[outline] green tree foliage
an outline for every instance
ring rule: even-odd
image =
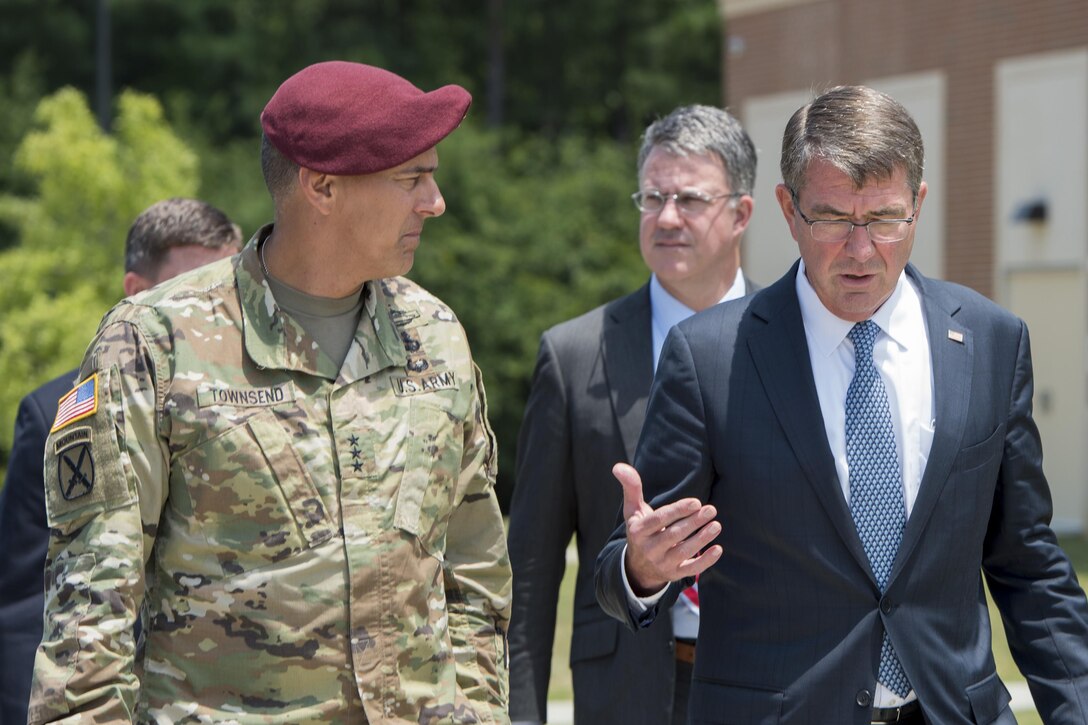
[[[191,137],[190,144],[200,157],[200,196],[222,210],[243,229],[243,239],[248,239],[260,226],[272,220],[273,206],[262,177],[259,161],[259,138],[238,139],[214,145],[198,134]]]
[[[187,116],[215,144],[256,134],[258,112],[283,78],[309,63],[336,58],[376,64],[400,73],[425,89],[458,82],[474,94],[478,118],[497,100],[503,125],[555,137],[569,133],[634,140],[648,121],[682,102],[720,103],[721,24],[715,0],[493,0],[463,3],[440,0],[108,0],[112,32],[113,84],[157,95],[177,123]],[[102,0],[3,0],[0,4],[0,57],[15,58],[30,51],[38,58],[47,90],[71,83],[89,95],[94,89],[96,10]]]
[[[466,124],[440,144],[438,180],[448,205],[444,217],[428,222],[411,276],[451,305],[465,326],[488,391],[490,419],[500,441],[500,493],[505,500],[512,485],[517,435],[541,333],[550,326],[636,288],[649,277],[637,248],[638,215],[628,196],[635,188],[635,149],[624,144],[568,136],[555,145],[535,136],[516,139]]]
[[[7,63],[13,61],[15,66],[30,62],[47,90],[55,90],[68,84],[89,93],[94,86],[95,56],[94,47],[96,0],[0,0],[0,57],[5,59],[5,73],[13,67]]]
[[[116,44],[113,60],[118,83],[159,94],[173,114],[191,116],[196,126],[217,143],[241,136],[252,136],[259,130],[258,115],[268,98],[286,77],[310,63],[333,59],[364,62],[392,69],[426,88],[458,82],[477,92],[486,36],[480,33],[474,5],[456,6],[446,0],[252,0],[188,0],[184,2],[149,2],[145,0],[112,0],[113,32],[119,37],[140,37],[143,42]],[[171,48],[170,62],[163,63],[162,46]]]
[[[522,129],[540,131],[549,136],[578,132],[624,140],[636,139],[648,122],[683,103],[721,103],[720,70],[721,25],[714,0],[596,0],[592,3],[570,0],[505,0],[503,28],[508,80],[505,93],[506,123]]]
[[[145,95],[127,91],[119,97],[113,135],[101,132],[82,94],[67,87],[41,100],[34,114],[34,128],[20,143],[13,158],[16,171],[33,181],[34,196],[0,196],[0,222],[17,233],[14,245],[0,253],[0,345],[0,448],[9,451],[17,402],[33,387],[77,365],[104,312],[122,296],[123,249],[128,227],[138,213],[155,201],[174,195],[193,196],[197,187],[197,158],[168,127],[159,102]]]
[[[0,159],[12,159],[17,146],[30,127],[35,107],[43,94],[40,70],[33,54],[25,54],[17,60],[7,77],[0,76]],[[20,175],[13,164],[0,164],[0,190],[26,189],[29,180]],[[14,242],[14,232],[5,229],[0,235],[0,249]]]
[[[25,139],[9,172],[0,171],[0,238],[0,296],[5,304],[0,333],[0,458],[6,450],[18,395],[75,364],[100,314],[119,296],[120,249],[127,224],[144,206],[167,195],[196,193],[225,211],[250,234],[273,213],[258,170],[259,111],[284,78],[309,63],[336,58],[371,63],[400,73],[425,90],[456,82],[474,94],[474,105],[466,125],[441,145],[440,181],[449,206],[445,217],[428,224],[413,276],[452,305],[464,322],[485,376],[494,424],[500,439],[500,487],[505,498],[512,479],[517,434],[541,331],[634,288],[647,278],[637,249],[637,216],[627,196],[635,189],[634,145],[646,123],[683,103],[720,103],[721,24],[715,0],[490,0],[474,3],[422,0],[0,0],[0,57],[13,59],[7,77],[0,76],[0,156],[6,157],[27,131],[28,111],[41,95],[70,84],[89,95],[95,88],[96,11],[108,4],[112,35],[112,85],[154,95],[166,110],[125,122],[123,109],[107,137],[96,131],[88,109],[61,93],[39,108],[36,130]],[[199,186],[192,158],[181,146],[194,150],[201,158]]]

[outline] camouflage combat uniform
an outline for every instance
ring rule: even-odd
[[[119,304],[105,318],[81,368],[82,395],[63,402],[46,452],[46,489],[51,539],[48,559],[45,636],[36,658],[30,722],[445,723],[508,722],[506,641],[511,580],[501,517],[494,492],[495,443],[486,419],[483,388],[461,327],[447,306],[405,278],[368,282],[358,332],[340,370],[274,302],[256,252],[266,226],[235,259],[215,263]],[[147,651],[136,663],[131,629],[143,601]]]

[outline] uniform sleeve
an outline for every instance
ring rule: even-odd
[[[486,398],[479,370],[473,365],[475,376],[475,403],[464,427],[464,449],[458,483],[458,497],[448,525],[444,569],[450,632],[455,657],[458,684],[470,701],[477,705],[485,721],[508,722],[508,660],[506,636],[510,614],[511,576],[502,517],[494,489],[497,455],[495,440],[486,418]]]
[[[1045,723],[1088,722],[1088,603],[1065,554],[1058,545],[1049,524],[1052,511],[1051,496],[1042,468],[1042,448],[1038,430],[1031,414],[1033,390],[1031,357],[1026,327],[1022,326],[1005,437],[1005,444],[983,563],[990,592],[1000,611],[1014,659],[1027,680],[1037,708]]]
[[[570,459],[571,444],[567,402],[561,365],[547,334],[542,339],[518,444],[517,478],[510,510],[509,545],[514,577],[513,611],[510,633],[511,661],[511,718],[516,721],[545,722],[559,590],[566,566],[566,549],[575,529],[574,487]]]
[[[134,644],[133,629],[144,593],[144,569],[153,543],[167,483],[166,453],[160,442],[155,379],[163,380],[163,370],[155,365],[164,358],[151,352],[133,323],[114,320],[103,325],[82,366],[78,386],[62,400],[45,449],[45,497],[50,539],[46,562],[45,631],[35,661],[29,723],[64,722],[89,723],[131,721],[140,684],[133,671]]]

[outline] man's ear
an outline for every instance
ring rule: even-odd
[[[928,187],[927,182],[921,180],[919,190],[916,197],[914,215],[917,219],[928,191]]]
[[[128,271],[123,278],[123,288],[126,296],[131,296],[148,289],[154,286],[154,282],[136,272]]]
[[[332,191],[337,178],[336,176],[300,167],[298,174],[299,187],[304,199],[321,214],[327,215],[332,207],[333,195]]]
[[[802,238],[798,236],[800,231],[797,227],[797,218],[795,213],[794,200],[793,195],[785,184],[779,183],[775,189],[776,200],[779,204],[785,219],[795,240]]]
[[[754,207],[754,200],[751,195],[745,194],[736,200],[734,210],[734,225],[735,231],[738,235],[743,233],[746,229],[752,218]]]

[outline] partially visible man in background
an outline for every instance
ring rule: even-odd
[[[672,624],[635,636],[599,609],[593,589],[593,561],[617,524],[622,498],[609,473],[616,460],[631,461],[642,424],[653,374],[666,333],[677,322],[719,302],[743,296],[754,288],[740,270],[740,240],[752,216],[757,152],[737,120],[722,109],[699,105],[680,107],[647,128],[638,158],[639,191],[632,196],[640,212],[640,250],[652,274],[649,282],[637,291],[548,330],[543,336],[519,441],[516,484],[511,505],[509,543],[515,579],[511,642],[511,717],[516,722],[546,722],[546,708],[559,589],[570,536],[577,534],[579,566],[576,583],[571,651],[576,723],[661,725],[684,722],[698,620],[698,592],[689,590],[673,610]]]
[[[0,571],[0,723],[26,723],[34,653],[42,637],[42,614],[44,606],[44,567],[49,536],[45,510],[42,466],[46,438],[57,413],[57,401],[73,387],[78,370],[71,370],[29,393],[20,403],[4,488],[0,493],[0,549],[6,557]],[[222,211],[198,199],[172,198],[152,205],[138,216],[130,228],[126,239],[123,287],[126,296],[134,295],[178,274],[238,252],[242,243],[241,231]]]

